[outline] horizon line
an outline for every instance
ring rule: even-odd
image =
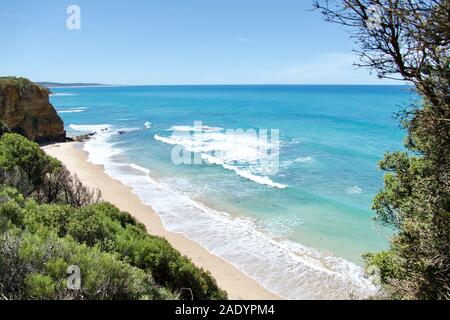
[[[67,82],[45,81],[32,81],[38,83],[53,83],[56,85],[51,88],[57,88],[70,87],[73,83],[73,87],[133,87],[156,86],[413,86],[406,83],[401,83],[395,84],[391,83],[387,84],[373,83],[307,83],[297,83],[293,84],[287,83],[286,84],[280,83],[222,83],[224,84],[216,83],[210,84],[206,83],[190,84],[125,84],[110,84],[82,82]]]

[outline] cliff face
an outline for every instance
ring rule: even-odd
[[[64,141],[66,137],[63,122],[53,107],[49,102],[49,91],[45,88],[39,86],[24,78],[16,78],[8,77],[6,78],[0,78],[0,120],[7,124],[11,131],[22,134],[31,140],[38,142],[55,142]]]

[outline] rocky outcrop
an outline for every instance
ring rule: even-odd
[[[41,143],[46,142],[54,142],[65,141],[66,135],[63,122],[49,101],[49,91],[45,88],[33,83],[27,79],[10,77],[4,77],[0,79],[0,120],[4,122],[9,128],[13,132],[19,133],[34,141]]]

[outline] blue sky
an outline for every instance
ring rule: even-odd
[[[335,25],[324,22],[319,12],[311,11],[312,0],[78,0],[10,0],[2,2],[0,9],[0,75],[12,75],[25,76],[35,81],[96,82],[114,84],[356,84],[389,83],[381,82],[366,69],[356,69],[352,64],[356,58],[352,52],[353,44],[347,33]],[[74,4],[81,8],[81,30],[70,30],[66,28],[67,7]]]

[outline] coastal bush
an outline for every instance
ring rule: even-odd
[[[23,172],[25,176],[31,183],[34,188],[38,188],[42,183],[47,173],[55,169],[55,167],[59,165],[56,160],[46,156],[37,144],[33,143],[26,138],[18,134],[12,133],[7,133],[2,136],[0,140],[0,165],[4,170],[9,171],[19,168]]]
[[[71,175],[61,162],[45,154],[39,146],[39,145],[16,133],[6,133],[0,137],[0,183],[6,185],[13,186],[26,196],[31,196],[41,203],[59,203],[68,204],[75,207],[80,207],[97,202],[101,199],[101,194],[83,186],[77,177]]]
[[[104,291],[100,294],[94,295],[101,281],[92,283],[83,278],[84,283],[88,286],[82,296],[88,298],[137,298],[145,295],[151,298],[172,297],[179,294],[185,294],[187,299],[191,297],[182,288],[191,288],[195,299],[226,299],[226,293],[218,287],[214,279],[207,272],[194,266],[190,260],[171,247],[165,239],[147,234],[145,227],[127,213],[121,211],[109,203],[100,203],[79,208],[67,205],[51,204],[40,204],[34,199],[26,198],[15,189],[3,186],[0,190],[0,233],[3,229],[4,246],[0,255],[0,264],[9,261],[7,265],[18,264],[27,270],[38,270],[36,277],[18,279],[19,283],[6,281],[11,288],[20,287],[19,294],[29,298],[38,297],[64,298],[69,293],[63,290],[63,285],[54,279],[65,278],[65,273],[51,273],[46,269],[42,269],[56,259],[66,257],[63,264],[65,268],[72,263],[80,266],[82,271],[92,268],[106,273],[123,268],[139,279],[135,281],[128,273],[113,274],[117,277],[131,277],[129,282],[124,289],[117,285],[111,277],[94,275],[104,280]],[[80,251],[83,256],[90,254],[92,259],[100,259],[101,263],[112,264],[108,267],[102,265],[92,266],[93,262],[82,264],[80,257],[69,255],[69,263],[64,247],[74,247],[75,252]],[[31,245],[33,249],[29,260],[10,261],[12,256]],[[142,279],[144,273],[153,282],[149,284]],[[129,286],[141,288],[135,292],[126,290]],[[15,252],[7,253],[9,247],[17,247]],[[50,248],[62,247],[62,251],[46,250]],[[32,235],[38,238],[26,242]],[[90,273],[86,273],[86,279],[90,279]],[[155,287],[164,289],[163,294]],[[111,294],[106,293],[111,289]]]
[[[156,285],[152,279],[151,275],[120,260],[114,255],[103,252],[95,247],[91,248],[77,243],[69,237],[59,237],[55,234],[46,230],[41,230],[35,233],[31,233],[27,230],[22,230],[11,228],[0,236],[0,295],[5,299],[163,299],[173,299],[177,297],[169,291]],[[80,290],[70,290],[67,285],[67,268],[72,265],[80,266],[81,273],[81,285]]]
[[[20,77],[14,77],[10,76],[8,77],[0,77],[0,91],[3,91],[4,88],[10,86],[16,87],[18,92],[21,96],[23,95],[32,88],[33,85],[37,85],[26,78]],[[48,91],[46,88],[39,86],[40,90]]]
[[[449,0],[399,1],[369,0],[365,1],[351,0],[317,0],[315,6],[322,11],[326,20],[346,26],[352,31],[358,45],[357,51],[361,59],[359,65],[368,67],[377,72],[379,78],[398,79],[412,84],[421,98],[420,102],[401,112],[402,124],[407,131],[405,146],[406,151],[387,153],[379,165],[381,170],[385,171],[384,187],[374,199],[373,206],[378,222],[395,227],[397,232],[392,237],[389,250],[365,255],[366,265],[379,267],[384,292],[392,299],[450,299],[450,85],[450,37]],[[373,14],[374,8],[380,13],[375,22]]]

